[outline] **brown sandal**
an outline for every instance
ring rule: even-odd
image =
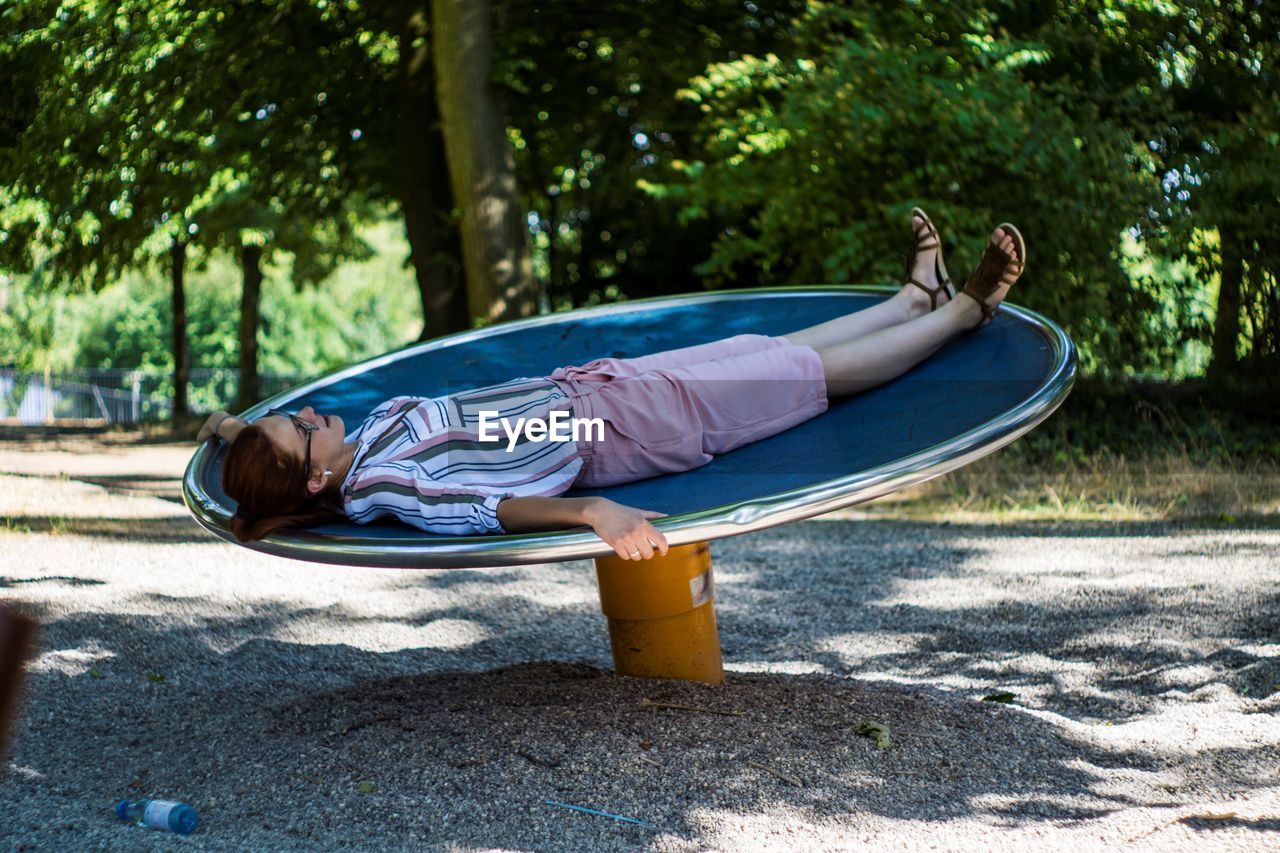
[[[920,207],[914,207],[911,212],[912,223],[917,215],[924,221],[913,235],[913,243],[907,258],[903,278],[905,283],[919,288],[929,295],[931,312],[938,307],[938,294],[945,292],[950,300],[955,299],[957,294],[943,262],[941,241],[937,231],[930,219]],[[915,279],[912,275],[918,252],[937,248],[935,259],[935,274],[939,283],[938,287],[931,287]]]
[[[998,227],[1013,239],[1016,257],[1007,253],[989,241],[978,265],[969,277],[960,293],[969,296],[978,303],[984,318],[976,329],[992,321],[999,306],[993,308],[985,302],[1004,284],[1013,284],[1024,267],[1026,256],[1025,242],[1019,231],[1011,223],[1001,223]]]

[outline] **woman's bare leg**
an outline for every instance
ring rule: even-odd
[[[889,326],[853,339],[815,348],[822,360],[828,396],[833,397],[855,394],[884,383],[902,374],[929,356],[950,339],[979,325],[983,321],[979,303],[971,297],[948,302],[934,311],[897,325]],[[1017,256],[1012,238],[998,228],[990,240],[1009,254]],[[988,302],[994,307],[1005,298],[1009,288],[1003,285]]]
[[[809,346],[815,350],[851,340],[917,318],[930,311],[930,298],[924,291],[912,285],[906,285],[894,296],[869,308],[784,335],[791,343]],[[917,252],[912,276],[933,289],[938,286],[935,264],[937,247]],[[923,221],[913,216],[912,224],[913,232],[919,229]],[[940,292],[939,305],[945,304],[947,300],[945,292]]]

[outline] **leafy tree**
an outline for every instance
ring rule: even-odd
[[[694,132],[701,115],[696,106],[674,99],[675,92],[710,63],[738,58],[744,52],[765,52],[779,45],[805,0],[760,0],[742,5],[691,0],[607,0],[589,3],[508,2],[495,6],[495,80],[505,88],[519,182],[531,220],[539,278],[545,282],[544,307],[560,309],[620,297],[686,292],[703,288],[693,265],[728,222],[712,219],[677,223],[670,205],[653,202],[637,184],[673,160],[695,152]]]
[[[166,242],[171,260],[176,412],[184,411],[186,370],[184,292],[186,235],[184,224],[157,210],[165,196],[191,194],[201,177],[196,169],[162,167],[164,144],[152,146],[155,139],[164,139],[170,148],[182,144],[181,135],[151,108],[157,101],[151,90],[143,103],[117,99],[116,73],[127,75],[131,60],[151,71],[167,46],[139,25],[139,9],[91,3],[61,5],[35,1],[9,4],[0,14],[8,38],[4,40],[10,61],[24,70],[19,79],[21,109],[9,112],[8,132],[0,142],[0,180],[11,203],[0,248],[6,266],[32,270],[51,288],[62,283],[99,288],[129,267],[158,259]],[[148,132],[145,145],[137,145],[142,127]]]
[[[777,283],[884,280],[899,276],[904,224],[911,206],[922,203],[944,227],[957,271],[972,265],[996,222],[1016,222],[1029,242],[1030,272],[1019,285],[1016,300],[1064,321],[1084,348],[1087,367],[1146,366],[1152,332],[1145,318],[1156,306],[1151,294],[1130,286],[1117,250],[1121,234],[1157,199],[1145,156],[1126,126],[1109,120],[1096,104],[1079,101],[1072,79],[1028,80],[1049,57],[1043,43],[1008,35],[991,3],[811,5],[786,52],[712,65],[680,94],[703,110],[698,158],[672,163],[663,179],[645,182],[651,195],[679,202],[681,222],[715,216],[734,219],[696,269],[714,283],[730,282],[758,268],[762,280]]]
[[[28,26],[18,43],[50,57],[37,81],[38,107],[6,158],[4,182],[13,197],[34,199],[26,224],[8,244],[10,266],[28,246],[39,245],[48,253],[41,259],[47,273],[100,286],[165,246],[172,259],[175,366],[180,381],[184,365],[182,277],[187,244],[239,251],[243,266],[240,339],[241,407],[257,399],[257,328],[261,262],[274,251],[287,250],[295,257],[294,281],[316,280],[342,257],[359,253],[351,187],[342,182],[337,152],[361,139],[340,106],[363,101],[359,87],[344,84],[328,104],[325,92],[333,78],[367,57],[356,32],[333,31],[316,6],[286,2],[225,10],[185,1],[107,3],[84,2],[55,9],[39,1],[23,8]],[[311,38],[341,59],[333,64],[295,62],[292,42]]]
[[[168,269],[176,319],[188,252],[198,268],[223,249],[238,253],[244,278],[240,353],[254,362],[258,282],[278,257],[293,259],[295,281],[316,280],[359,246],[353,223],[386,205],[404,216],[428,337],[463,327],[489,311],[487,294],[468,305],[463,280],[484,284],[500,266],[523,301],[528,288],[526,229],[532,232],[543,308],[720,285],[897,278],[907,209],[920,202],[943,224],[955,273],[972,263],[995,222],[1015,220],[1029,239],[1031,265],[1014,298],[1064,321],[1084,350],[1087,370],[1117,374],[1168,367],[1190,340],[1213,346],[1216,372],[1267,372],[1275,362],[1280,319],[1271,210],[1277,198],[1276,13],[1256,0],[1097,0],[822,3],[786,0],[714,5],[697,0],[494,4],[493,66],[450,49],[485,30],[448,17],[479,5],[406,0],[383,4],[320,0],[196,4],[179,0],[20,0],[0,7],[0,70],[16,82],[0,95],[0,266],[35,271],[41,281],[100,286],[131,267]],[[500,214],[464,240],[459,227],[490,193]],[[1201,305],[1209,281],[1218,309],[1212,324]],[[486,175],[502,190],[476,189]]]
[[[415,331],[405,322],[406,282],[397,269],[397,255],[346,263],[316,286],[299,289],[283,285],[263,291],[261,360],[264,372],[315,375],[398,347]],[[162,297],[144,275],[130,272],[116,285],[107,288],[75,310],[74,324],[62,330],[78,339],[77,356],[80,366],[144,366],[167,370],[171,365],[164,344],[168,332]],[[238,358],[234,347],[236,295],[222,285],[237,273],[237,260],[221,252],[201,271],[193,273],[189,286],[192,308],[191,347],[199,363],[210,368],[235,368]],[[293,261],[285,256],[276,267],[263,270],[271,278],[284,278]],[[375,234],[373,238],[386,247],[386,237]]]
[[[1219,278],[1217,310],[1213,327],[1211,373],[1219,377],[1236,374],[1264,377],[1274,386],[1280,378],[1280,242],[1276,236],[1274,213],[1280,203],[1280,78],[1276,75],[1280,53],[1280,15],[1274,5],[1254,0],[1194,1],[1177,4],[1171,25],[1160,32],[1155,50],[1162,85],[1173,101],[1169,116],[1151,134],[1168,200],[1165,214],[1171,245],[1187,248],[1203,275]],[[1196,234],[1216,231],[1216,239],[1201,239]]]

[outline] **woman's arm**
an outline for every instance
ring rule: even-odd
[[[669,549],[666,538],[648,519],[662,516],[662,513],[624,506],[604,498],[513,497],[500,501],[497,509],[498,519],[505,531],[514,532],[560,529],[588,525],[623,559],[649,559],[656,553],[665,555]]]
[[[219,410],[208,417],[197,435],[197,443],[202,443],[210,438],[216,437],[228,443],[232,442],[247,425],[244,421]]]

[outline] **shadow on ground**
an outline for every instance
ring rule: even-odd
[[[3,516],[3,529],[10,533],[51,534],[88,537],[128,544],[206,544],[214,540],[213,535],[205,532],[190,519],[182,516],[166,517],[109,518],[54,515],[35,515],[16,514]]]
[[[122,497],[151,497],[182,504],[182,483],[180,479],[165,475],[147,474],[137,472],[116,474],[84,474],[78,473],[73,476],[65,473],[45,474],[18,472],[3,472],[5,476],[32,481],[33,485],[42,481],[54,487],[59,483],[78,482],[100,487],[107,495]]]
[[[835,826],[839,834],[897,825],[903,840],[920,821],[969,821],[979,826],[1061,833],[1133,809],[1154,809],[1211,840],[1224,831],[1261,836],[1277,829],[1273,817],[1185,816],[1189,809],[1275,785],[1275,740],[1246,727],[1273,718],[1277,700],[1260,700],[1279,679],[1271,645],[1280,630],[1280,594],[1263,580],[1276,574],[1275,533],[1196,531],[1152,525],[1025,525],[996,528],[883,522],[818,521],[716,543],[720,633],[731,670],[725,687],[628,679],[609,674],[603,620],[591,601],[588,563],[474,571],[360,573],[372,586],[281,598],[247,587],[231,598],[184,594],[181,584],[113,599],[112,610],[61,614],[37,600],[26,605],[45,621],[28,704],[0,790],[0,840],[60,846],[106,826],[91,805],[133,795],[181,796],[197,804],[210,840],[232,847],[301,848],[419,844],[611,849],[671,845],[701,848],[725,844],[724,827],[763,819],[771,828]],[[41,578],[7,570],[0,587],[29,595],[61,584],[91,591],[101,580],[52,565]],[[1196,725],[1244,727],[1196,744],[1179,727],[1152,723],[1170,712],[1197,714]],[[645,820],[644,827],[548,805],[549,799]],[[66,823],[44,821],[35,805],[51,795],[65,803]],[[867,722],[886,726],[892,742],[885,750],[859,731]],[[1126,726],[1154,725],[1150,736],[1104,737]],[[1003,689],[1015,694],[1013,706],[981,700]],[[243,552],[218,544],[218,559]]]

